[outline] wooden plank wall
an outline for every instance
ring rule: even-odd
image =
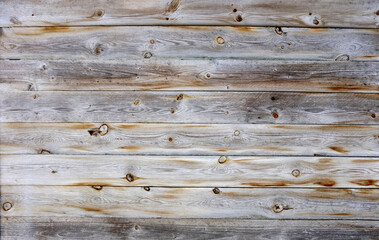
[[[223,0],[196,1],[192,0],[89,0],[85,1],[55,0],[0,0],[0,133],[1,239],[281,239],[378,239],[379,232],[379,2],[370,0],[353,1],[337,0],[302,1],[250,0],[233,1]]]

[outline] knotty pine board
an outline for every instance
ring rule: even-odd
[[[100,26],[93,26],[89,27],[30,27],[2,28],[0,35],[0,59],[19,59],[52,60],[56,59],[87,60],[110,59],[121,61],[127,59],[145,60],[166,58],[185,59],[189,58],[204,59],[222,58],[227,59],[245,59],[308,60],[349,61],[379,61],[378,44],[379,29],[338,29],[306,28],[244,27],[179,26],[117,26],[112,27]]]
[[[0,123],[0,154],[34,154],[48,152],[55,154],[130,154],[175,155],[270,155],[335,156],[379,156],[379,125],[297,125],[255,124],[137,124],[114,123],[110,124],[96,123]]]
[[[128,0],[88,0],[79,2],[52,0],[42,0],[38,1],[28,0],[2,0],[0,4],[0,26],[45,26],[68,25],[227,25],[282,26],[338,27],[363,28],[377,28],[379,24],[378,10],[379,5],[377,1],[364,0],[356,1],[332,0],[321,0],[316,2],[297,0],[280,1],[272,0],[243,0],[235,1],[229,0],[225,1],[211,0],[204,1],[186,0],[157,0],[153,1],[145,0],[136,1]]]
[[[93,155],[82,156],[74,155],[56,155],[43,152],[45,154],[33,155],[2,155],[0,161],[1,185],[58,185],[91,186],[98,188],[105,186],[140,186],[205,187],[215,186],[222,187],[307,187],[370,188],[379,187],[379,158],[349,157],[284,157],[270,156],[266,157],[250,156],[227,156],[223,155],[217,156],[135,156]]]

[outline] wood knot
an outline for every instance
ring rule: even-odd
[[[208,80],[209,79],[211,78],[211,74],[210,73],[206,73],[205,76]]]
[[[320,21],[319,23],[319,20],[316,18],[313,19],[313,24],[315,25],[319,25]]]
[[[102,190],[103,186],[97,185],[93,185],[95,186],[91,186],[92,188],[98,191]]]
[[[243,19],[241,15],[237,15],[235,19],[237,22],[241,22]]]
[[[171,138],[170,136],[168,139],[169,142],[172,142],[173,140],[172,136]]]
[[[150,187],[146,186],[143,188],[145,191],[150,191]]]
[[[350,56],[346,54],[343,54],[338,56],[333,60],[338,61],[349,61],[350,60]]]
[[[276,204],[272,206],[272,208],[273,212],[278,213],[282,212],[284,209],[284,205],[280,203],[278,204]]]
[[[279,114],[278,113],[274,111],[273,113],[272,111],[272,115],[275,119],[279,117]]]
[[[237,9],[233,9],[233,12],[237,12],[238,10]]]
[[[101,44],[97,44],[94,49],[94,54],[96,55],[100,55],[105,51],[103,46]]]
[[[52,174],[56,174],[58,172],[56,170],[52,170],[51,172]]]
[[[109,130],[109,126],[107,124],[103,124],[98,128],[96,128],[88,130],[89,134],[92,136],[97,136],[99,134],[101,136],[103,136],[107,134]]]
[[[40,154],[51,154],[51,152],[45,149],[41,149],[39,153]]]
[[[99,18],[104,16],[105,12],[104,10],[100,9],[99,9],[95,11],[94,16],[95,17],[99,17]]]
[[[182,100],[184,97],[184,95],[183,94],[179,94],[176,99],[178,101]]]
[[[144,53],[144,58],[146,59],[150,59],[152,57],[152,53],[151,52],[148,52]]]
[[[239,130],[235,130],[233,134],[235,135],[233,136],[239,136],[240,135],[240,131]]]
[[[223,45],[225,42],[225,40],[220,36],[219,35],[216,39],[216,42],[221,45]]]
[[[137,99],[132,103],[136,106],[140,104],[140,100],[138,99]]]
[[[151,43],[149,44],[155,44],[155,40],[153,39],[152,38],[149,42]]]
[[[220,194],[220,192],[219,188],[215,187],[216,188],[212,188],[214,189],[212,190],[214,194]]]
[[[300,170],[299,169],[295,169],[292,171],[292,175],[295,177],[299,177],[301,174]]]
[[[9,211],[13,206],[10,202],[4,202],[2,206],[3,210],[5,211]]]
[[[373,113],[370,115],[372,116],[370,117],[375,119],[376,117],[376,115],[377,114]]]
[[[218,161],[220,164],[224,164],[225,163],[229,160],[227,156],[220,156],[218,160]]]
[[[173,114],[175,113],[175,109],[173,108],[172,107],[170,111],[172,115]]]
[[[274,31],[275,31],[276,34],[281,35],[283,34],[282,28],[280,27],[275,27]]]
[[[132,174],[129,173],[125,175],[127,176],[125,177],[128,182],[132,182],[136,179],[135,178]]]

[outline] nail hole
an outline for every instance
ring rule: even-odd
[[[274,101],[278,100],[278,98],[274,96],[273,97],[272,95],[271,100]]]
[[[278,118],[279,116],[277,112],[272,112],[272,116],[275,118]]]
[[[237,9],[233,9],[233,12],[237,12]]]
[[[182,100],[184,97],[184,95],[183,94],[179,94],[176,99],[178,101]]]
[[[219,188],[215,187],[216,188],[212,188],[214,189],[212,190],[214,194],[219,194],[220,192]]]
[[[372,113],[371,116],[372,118],[376,118],[376,114],[374,113]]]
[[[145,191],[150,191],[150,187],[146,186],[144,188]]]
[[[239,130],[235,130],[234,132],[234,136],[239,136],[240,135],[240,131]]]
[[[299,169],[295,169],[292,171],[292,175],[295,177],[299,177],[301,173]]]
[[[34,14],[31,15],[34,16]]]
[[[148,52],[144,53],[144,58],[147,59],[151,58],[152,57],[152,53],[151,52]]]
[[[172,136],[171,138],[170,136],[168,139],[169,142],[172,142],[173,140]]]
[[[220,156],[220,158],[218,160],[219,163],[222,164],[223,164],[229,160],[227,156]]]
[[[4,203],[3,203],[2,207],[4,211],[9,211],[13,206],[10,202],[6,202]]]
[[[319,20],[315,18],[313,21],[313,24],[318,25],[319,24]]]
[[[129,173],[126,175],[126,180],[129,182],[133,182],[135,179],[133,175]]]
[[[170,108],[172,109],[170,110],[173,115],[175,113],[175,109],[174,108]]]
[[[211,74],[209,73],[208,73],[205,75],[207,79],[211,78]]]
[[[279,213],[283,211],[284,209],[284,208],[283,204],[275,204],[272,208],[272,209],[275,213]]]
[[[311,11],[310,13],[309,11],[309,15],[312,15]]]
[[[95,185],[90,187],[92,187],[92,188],[99,191],[102,190],[103,186]]]
[[[56,170],[52,170],[51,172],[52,174],[56,174],[58,172]]]
[[[166,20],[168,21],[169,19],[167,16]]]
[[[241,22],[243,20],[241,15],[238,15],[235,20],[238,22]]]
[[[223,38],[219,36],[219,37],[216,38],[216,42],[221,45],[222,45],[226,42],[225,41]]]

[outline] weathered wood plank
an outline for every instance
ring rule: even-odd
[[[379,225],[378,221],[331,220],[259,220],[237,219],[156,219],[103,218],[80,218],[58,217],[3,217],[1,227],[2,237],[7,240],[12,239],[53,239],[57,238],[82,239],[153,239],[151,238],[164,240],[171,239],[310,239],[319,240],[331,239],[338,240],[355,239],[370,240],[379,237]]]
[[[108,156],[101,155],[85,156],[50,155],[1,155],[0,165],[1,185],[48,185],[105,186],[155,186],[206,187],[216,186],[223,187],[318,187],[322,186],[329,187],[357,188],[374,187],[379,187],[379,158],[305,157],[266,157],[244,156],[240,157],[228,156]]]
[[[224,59],[206,60],[202,59],[192,60],[165,59],[148,61],[138,60],[104,60],[75,61],[71,60],[55,61],[23,60],[15,61],[0,61],[0,91],[27,91],[34,90],[43,91],[66,90],[74,91],[79,90],[192,90],[244,91],[290,91],[323,92],[366,92],[379,93],[379,62],[339,62],[317,61],[260,61]]]
[[[293,93],[249,92],[169,92],[155,91],[151,92],[119,91],[86,91],[26,92],[8,92],[0,95],[0,121],[5,122],[124,122],[154,123],[158,122],[165,123],[265,123],[288,124],[378,124],[379,120],[376,116],[379,112],[379,94],[341,93]]]
[[[362,156],[379,156],[379,125],[274,125],[252,124],[210,124],[206,125],[186,124],[130,124],[114,123],[106,125],[99,123],[0,123],[0,153],[5,154],[27,154],[40,153],[46,150],[56,154],[141,154],[164,155],[290,155],[309,155]]]
[[[356,1],[332,0],[321,0],[316,3],[299,0],[284,1],[268,0],[243,0],[235,1],[229,0],[225,1],[209,0],[205,1],[185,0],[157,0],[153,1],[141,0],[137,2],[130,0],[88,0],[79,2],[52,0],[35,1],[31,0],[1,0],[0,5],[0,26],[44,26],[67,25],[198,25],[235,25],[274,26],[301,26],[324,27],[352,27],[375,28],[379,26],[378,12],[379,6],[377,1],[364,0]]]
[[[225,58],[270,59],[315,60],[345,61],[350,60],[373,61],[379,60],[378,41],[379,29],[328,29],[296,28],[283,28],[278,32],[277,28],[244,27],[222,27],[186,26],[176,27],[169,27],[35,27],[3,28],[0,37],[0,59],[7,59],[85,59],[91,60],[106,59],[143,59],[148,60],[158,58]]]
[[[82,217],[87,216],[142,217],[217,218],[281,219],[378,219],[379,213],[379,189],[318,189],[242,188],[165,188],[151,187],[147,190],[141,187],[104,187],[100,190],[85,186],[1,186],[1,203],[3,207],[1,211],[2,217],[13,216],[69,216]]]

